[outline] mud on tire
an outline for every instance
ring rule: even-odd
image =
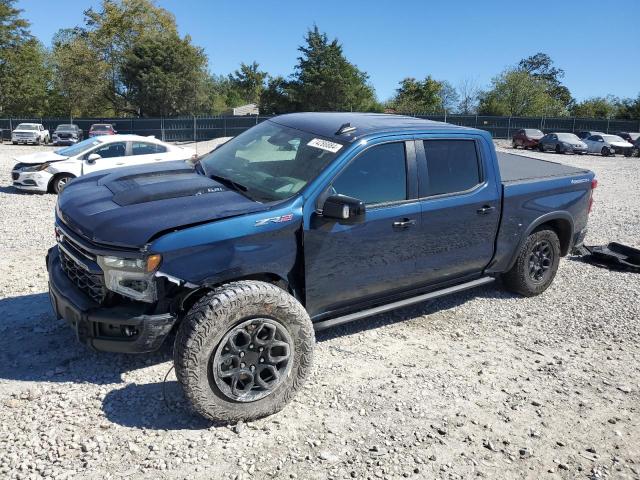
[[[547,289],[554,279],[559,265],[560,253],[560,243],[557,235],[553,230],[541,229],[530,234],[520,249],[516,262],[510,270],[502,275],[502,282],[506,289],[524,296],[532,296],[539,295]]]
[[[239,281],[222,286],[204,296],[194,304],[179,327],[174,346],[174,361],[177,377],[193,409],[205,418],[232,422],[254,420],[280,411],[294,396],[311,372],[315,336],[312,324],[306,310],[294,297],[275,285],[258,281]],[[234,398],[217,373],[220,369],[213,365],[223,351],[228,349],[230,335],[247,325],[252,326],[252,319],[277,325],[282,335],[291,341],[287,366],[283,374],[269,393],[252,401]],[[259,333],[241,333],[253,343]],[[247,359],[251,355],[261,355],[256,352],[247,350]],[[233,340],[237,343],[244,343],[244,348],[255,345]]]

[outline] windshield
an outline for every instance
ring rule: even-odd
[[[16,130],[38,130],[38,126],[33,124],[19,124],[16,128]]]
[[[87,150],[92,147],[100,144],[101,143],[98,139],[94,138],[90,138],[65,148],[54,151],[57,154],[68,157],[75,156]]]
[[[111,125],[99,125],[95,124],[97,125],[92,125],[91,130],[98,131],[104,131],[109,130],[111,129]]]
[[[639,140],[637,139],[640,138],[640,133],[629,133],[629,135],[633,141]]]
[[[559,140],[566,141],[577,142],[581,140],[574,134],[570,133],[569,133],[558,133],[557,135]]]
[[[56,129],[57,131],[70,130],[75,130],[75,129],[74,125],[58,125]]]
[[[624,139],[619,136],[615,135],[603,135],[604,140],[608,142],[626,142]]]
[[[236,184],[251,198],[261,201],[274,201],[289,198],[298,192],[336,158],[343,145],[317,137],[313,134],[280,125],[272,121],[265,121],[255,126],[206,155],[200,161],[206,175],[212,177],[221,177]]]
[[[527,136],[532,137],[541,137],[544,135],[542,131],[535,129],[525,129],[525,132]]]

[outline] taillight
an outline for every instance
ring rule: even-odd
[[[593,194],[596,187],[597,189],[598,183],[597,178],[593,178],[591,182],[591,188],[590,192],[588,208],[588,212],[591,213],[594,199],[593,198]]]

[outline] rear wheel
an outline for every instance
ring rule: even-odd
[[[507,289],[525,296],[535,296],[545,291],[554,279],[559,265],[560,251],[560,243],[557,235],[554,231],[544,229],[532,233],[523,244],[513,267],[502,276],[503,283]]]
[[[174,361],[177,378],[194,410],[208,419],[229,421],[252,420],[278,412],[292,399],[310,373],[315,339],[313,327],[305,309],[296,299],[277,286],[257,281],[241,281],[225,285],[207,294],[192,307],[180,326],[174,345]]]

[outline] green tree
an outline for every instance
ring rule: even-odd
[[[242,103],[252,103],[259,104],[261,96],[265,88],[265,82],[268,76],[267,72],[259,70],[259,64],[255,61],[250,64],[240,63],[240,69],[229,75],[229,80],[231,85],[242,99]]]
[[[207,59],[202,49],[193,46],[188,36],[183,39],[174,31],[160,33],[155,33],[138,38],[126,54],[122,68],[122,77],[129,101],[139,109],[138,114],[146,116],[167,116],[197,113],[207,110],[206,71]]]
[[[425,113],[429,114],[443,112],[443,98],[441,94],[443,87],[443,83],[433,79],[431,76],[427,76],[424,80],[420,81],[413,78],[406,78],[401,81],[394,97],[387,105],[400,113],[415,114]]]
[[[635,120],[640,120],[640,93],[635,99],[631,98],[626,98],[621,100],[619,106],[619,110],[617,114],[617,118]]]
[[[305,44],[297,48],[301,52],[290,85],[294,94],[294,102],[298,110],[317,111],[367,111],[380,109],[375,97],[374,89],[368,84],[368,75],[349,62],[344,55],[342,46],[337,39],[329,40],[326,34],[319,31],[318,27],[314,26],[305,36]]]
[[[53,71],[53,86],[56,108],[50,114],[55,115],[76,117],[81,116],[104,116],[114,113],[105,93],[108,87],[106,80],[107,74],[107,64],[102,61],[98,51],[92,48],[88,40],[86,32],[78,28],[60,30],[53,38],[51,58]]]
[[[20,17],[21,10],[14,7],[15,0],[0,0],[0,113],[4,116],[40,116],[46,112],[48,90],[51,77],[47,62],[47,53],[41,44],[30,35],[28,22]]]
[[[96,73],[101,76],[95,79],[95,85],[102,89],[102,93],[109,103],[112,113],[118,115],[125,113],[136,113],[137,107],[131,104],[131,100],[123,78],[123,66],[128,54],[141,37],[156,34],[178,34],[174,16],[166,10],[158,7],[151,0],[103,0],[98,11],[91,8],[85,11],[85,25],[83,32],[90,48],[98,53],[100,65],[96,65]]]
[[[545,81],[547,85],[546,90],[548,94],[560,104],[566,108],[570,107],[574,101],[568,88],[563,85],[561,81],[565,74],[564,70],[554,66],[554,62],[548,54],[540,52],[521,60],[518,65],[518,68],[528,73],[537,78]]]
[[[479,113],[486,115],[499,115],[520,116],[561,115],[566,112],[564,106],[557,100],[548,94],[547,89],[548,84],[546,80],[535,76],[518,68],[505,71],[494,78],[490,90],[480,93]]]
[[[291,83],[281,76],[268,77],[267,86],[261,95],[259,109],[262,114],[281,114],[297,110],[294,98],[295,94]]]
[[[606,97],[593,97],[575,104],[571,109],[571,114],[578,117],[599,118],[614,118],[620,112],[620,100],[616,97],[610,95]]]

